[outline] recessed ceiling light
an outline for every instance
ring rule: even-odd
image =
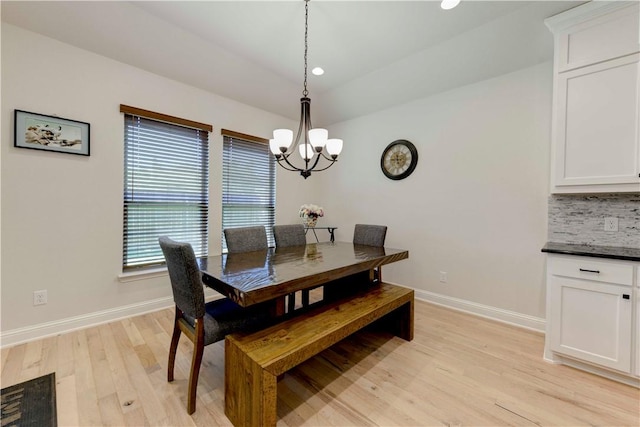
[[[312,73],[317,76],[322,75],[324,74],[324,70],[320,67],[316,67],[312,69]]]
[[[445,10],[453,9],[455,7],[460,3],[460,0],[442,0],[441,4],[441,8]]]

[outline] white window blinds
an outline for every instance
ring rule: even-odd
[[[222,228],[262,225],[266,227],[269,246],[275,246],[272,234],[272,227],[275,222],[275,162],[268,146],[268,140],[249,136],[230,131],[223,130],[223,176],[222,199]],[[226,242],[222,236],[222,249],[226,252]]]
[[[164,259],[157,237],[165,235],[177,241],[188,242],[192,245],[196,256],[206,256],[208,252],[208,129],[194,128],[151,119],[123,110],[123,105],[120,110],[125,112],[124,223],[123,270],[163,263]],[[172,117],[155,113],[156,117],[168,120]],[[181,123],[192,124],[182,119]]]

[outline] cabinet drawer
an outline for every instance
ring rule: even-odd
[[[548,259],[548,266],[550,275],[569,277],[593,281],[632,286],[633,274],[633,266],[628,264],[597,260],[593,258],[585,257],[573,257],[551,256]]]

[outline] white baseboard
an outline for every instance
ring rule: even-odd
[[[7,331],[1,331],[0,336],[0,348],[8,347],[30,341],[114,321],[171,307],[175,304],[170,296],[153,300],[59,320]],[[486,318],[540,332],[545,332],[545,320],[530,316],[468,301],[422,290],[414,289],[416,299],[421,300]],[[216,298],[208,296],[206,301]]]
[[[122,319],[128,317],[147,313],[171,307],[174,305],[173,298],[171,296],[92,313],[26,327],[0,332],[0,348],[8,347],[30,341],[60,334]]]
[[[471,314],[531,330],[544,333],[546,323],[545,319],[527,315],[477,303],[444,295],[439,294],[423,290],[414,289],[415,294],[415,298],[421,300]]]

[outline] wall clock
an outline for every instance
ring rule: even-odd
[[[418,153],[416,147],[410,142],[406,140],[396,140],[389,144],[382,153],[380,165],[385,176],[393,180],[400,180],[406,178],[415,170],[418,160]]]

